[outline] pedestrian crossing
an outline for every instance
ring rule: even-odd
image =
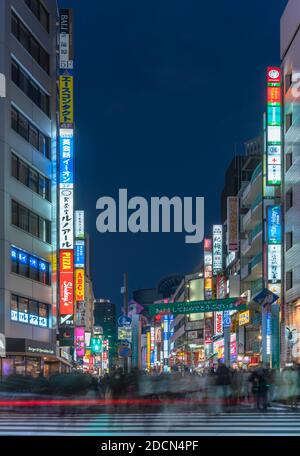
[[[25,436],[148,436],[261,436],[269,436],[273,435],[282,436],[300,436],[300,413],[290,412],[271,411],[258,413],[254,412],[228,413],[222,413],[218,415],[199,413],[176,413],[172,412],[160,413],[149,413],[85,414],[80,415],[38,414],[0,414],[0,436],[20,435]]]

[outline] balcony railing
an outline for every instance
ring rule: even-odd
[[[250,232],[249,237],[251,243],[255,237],[261,232],[262,232],[263,226],[263,225],[264,224],[260,223]]]
[[[250,267],[251,271],[253,270],[255,266],[262,262],[262,257],[263,259],[262,253],[260,253],[254,257],[251,261],[250,263]]]
[[[253,182],[259,175],[262,171],[262,163],[259,163],[257,167],[255,169],[253,173],[251,178],[251,182]]]

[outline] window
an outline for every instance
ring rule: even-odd
[[[11,112],[11,125],[13,129],[17,132],[18,132],[18,111],[12,107]]]
[[[30,234],[31,234],[34,236],[39,237],[39,219],[37,215],[32,212],[30,212],[29,227]]]
[[[11,173],[14,178],[18,179],[18,157],[14,154],[12,152],[11,163]]]
[[[41,132],[30,122],[14,107],[12,107],[11,114],[11,128],[19,134],[42,154],[47,158],[50,159],[51,154],[50,151],[50,138],[46,136]]]
[[[46,9],[39,0],[25,0],[25,2],[32,12],[36,17],[47,32],[49,33],[50,17],[48,12]]]
[[[285,78],[285,91],[287,92],[291,86],[292,84],[292,73],[290,73],[286,75]]]
[[[21,136],[28,141],[29,135],[28,137],[29,130],[29,123],[28,121],[23,115],[19,113],[18,120],[18,131]]]
[[[35,256],[31,255],[26,252],[15,247],[11,247],[11,271],[15,273],[23,276],[42,283],[46,285],[50,285],[51,281],[50,274],[50,264],[47,262]]]
[[[39,216],[22,205],[12,200],[12,224],[17,227],[22,229],[27,232],[37,237],[44,242],[51,243],[51,222]]]
[[[33,125],[29,125],[29,142],[35,149],[39,150],[39,135],[38,131]]]
[[[292,249],[293,243],[293,232],[287,232],[286,235],[286,251],[288,251],[291,247]]]
[[[288,152],[286,155],[286,173],[289,170],[292,165],[293,161],[293,154],[292,152]]]
[[[50,68],[50,57],[48,53],[44,49],[33,36],[23,22],[18,18],[16,14],[12,10],[11,17],[11,32],[22,45],[29,53],[40,66],[49,74]]]
[[[293,286],[293,272],[291,271],[287,271],[286,274],[286,290],[288,290],[292,288]]]
[[[17,226],[18,224],[18,204],[14,201],[12,201],[12,224]]]
[[[288,211],[293,205],[293,191],[291,188],[286,194],[286,211]]]
[[[293,121],[293,118],[292,113],[288,113],[287,115],[286,113],[286,133],[292,125]]]
[[[19,221],[18,227],[24,230],[25,231],[29,232],[29,210],[23,206],[21,205],[19,205],[18,210],[18,223]]]
[[[12,71],[12,80],[41,110],[49,117],[50,98],[43,89],[36,84],[28,73],[24,71],[13,58],[11,63]]]
[[[38,193],[38,182],[39,176],[37,172],[31,168],[29,168],[29,188],[36,193]]]
[[[12,293],[10,306],[11,312],[11,320],[32,325],[44,327],[49,327],[49,305],[47,304],[41,303],[35,300],[13,294]]]
[[[20,181],[21,183],[25,185],[33,191],[41,196],[41,197],[50,201],[50,180],[39,173],[27,164],[16,155],[12,152],[11,158],[12,168],[11,172],[13,177]]]
[[[20,182],[27,186],[28,186],[28,167],[25,162],[24,163],[21,159],[19,162],[19,178]]]

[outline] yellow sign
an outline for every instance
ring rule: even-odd
[[[78,301],[84,301],[85,298],[84,293],[84,269],[75,269],[75,300]]]
[[[244,312],[243,312],[239,314],[239,326],[241,326],[249,323],[250,321],[250,312],[249,310]]]
[[[73,76],[68,75],[64,75],[59,77],[60,99],[60,125],[66,128],[72,128],[74,120],[73,103]]]

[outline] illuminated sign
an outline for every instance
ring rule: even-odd
[[[213,225],[213,275],[217,275],[218,273],[222,271],[222,267],[223,263],[222,264],[223,246],[223,236],[222,225]]]
[[[225,312],[224,310],[223,317],[223,328],[226,328],[231,326],[231,316],[230,311],[226,310]]]
[[[65,128],[72,128],[74,123],[73,102],[73,77],[68,74],[63,75],[59,76],[60,98],[60,111],[59,115],[60,119],[60,125]]]
[[[268,218],[267,217],[268,225],[268,244],[281,244],[282,241],[281,236],[281,207],[279,206],[270,206],[267,208],[267,212]]]
[[[73,314],[74,312],[74,306],[73,302],[74,298],[74,276],[73,271],[71,272],[60,273],[60,315]]]
[[[73,14],[71,9],[60,9],[59,26],[59,69],[73,69]]]
[[[84,239],[84,211],[80,210],[76,210],[75,213],[75,237],[78,239]]]
[[[204,295],[205,299],[210,299],[212,296],[212,240],[213,239],[208,238],[204,239]]]
[[[131,327],[123,326],[122,327],[118,327],[118,339],[123,341],[124,340],[131,341],[132,335],[132,329]]]
[[[75,343],[76,353],[77,357],[83,357],[85,354],[85,328],[83,327],[76,327],[75,330]]]
[[[60,272],[63,273],[68,272],[72,272],[73,270],[74,265],[73,254],[73,250],[60,250]]]
[[[269,67],[267,70],[267,145],[267,185],[272,186],[276,186],[281,185],[281,68]]]
[[[217,336],[221,336],[223,333],[223,312],[220,312],[218,311],[214,313],[214,335]]]
[[[269,355],[271,354],[271,313],[269,312],[267,312],[266,317],[266,354]]]
[[[75,300],[78,301],[84,301],[85,297],[84,290],[84,269],[80,269],[75,269],[75,281],[76,285],[75,296]]]
[[[281,245],[270,244],[269,246],[268,244],[268,281],[272,283],[277,283],[281,281]]]
[[[227,197],[227,225],[228,229],[227,234],[227,241],[228,251],[233,252],[238,251],[239,233],[239,197]]]
[[[60,199],[59,218],[60,242],[60,249],[74,249],[74,235],[73,222],[74,224],[73,215],[73,189],[69,188],[63,188],[59,190]]]
[[[81,240],[76,240],[75,243],[75,267],[78,268],[84,268],[85,262],[85,242]]]
[[[73,156],[73,136],[68,136],[64,137],[60,136],[60,160],[59,158],[60,166],[60,185],[65,188],[73,186],[74,182]]]
[[[250,321],[250,312],[249,310],[244,312],[243,312],[239,314],[239,326],[242,326],[248,324]]]

